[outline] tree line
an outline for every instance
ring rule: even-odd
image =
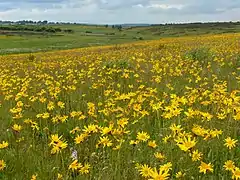
[[[43,26],[44,27],[34,26],[30,26],[14,25],[9,25],[7,26],[3,25],[5,26],[0,26],[0,30],[5,31],[25,31],[40,32],[55,33],[62,32],[69,33],[73,33],[73,30],[69,29],[64,29],[51,27],[47,27]]]

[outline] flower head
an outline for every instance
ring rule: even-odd
[[[200,166],[199,167],[199,170],[200,168],[199,172],[202,173],[206,174],[207,171],[213,172],[213,165],[210,164],[212,163],[207,164],[203,162],[202,161]]]

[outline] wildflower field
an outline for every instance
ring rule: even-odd
[[[0,179],[19,180],[69,180],[73,179],[122,180],[149,179],[154,180],[177,179],[212,179],[217,180],[240,179],[240,47],[240,34],[226,34],[224,35],[209,35],[193,37],[167,38],[160,40],[128,44],[31,54],[0,56]]]

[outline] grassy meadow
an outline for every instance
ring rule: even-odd
[[[158,40],[136,42],[119,45],[100,46],[67,50],[0,56],[0,179],[9,180],[107,180],[165,180],[170,179],[219,180],[240,179],[240,82],[240,34],[226,34],[165,38]],[[48,42],[44,38],[45,46]]]
[[[6,54],[27,53],[43,51],[57,50],[79,48],[86,47],[101,46],[126,43],[131,42],[136,42],[144,40],[157,40],[162,38],[171,37],[194,36],[208,34],[238,33],[240,32],[240,23],[211,23],[209,24],[178,24],[160,25],[137,27],[123,26],[120,32],[117,27],[113,28],[110,24],[107,28],[103,25],[81,25],[75,24],[66,25],[68,24],[44,25],[26,25],[29,28],[59,28],[63,31],[69,29],[73,31],[73,33],[56,32],[56,33],[46,33],[18,30],[20,31],[7,31],[1,30],[1,28],[7,25],[0,25],[0,55],[1,54]],[[19,25],[23,29],[24,25]],[[15,27],[10,25],[6,27]]]

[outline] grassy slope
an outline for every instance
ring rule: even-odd
[[[22,53],[26,52],[47,51],[55,49],[67,49],[100,45],[116,44],[128,42],[139,41],[140,36],[145,40],[159,39],[163,37],[169,37],[184,36],[206,34],[230,33],[235,32],[240,32],[240,25],[232,25],[228,27],[203,27],[169,26],[139,27],[128,29],[127,28],[120,32],[116,29],[112,29],[112,27],[96,26],[69,25],[68,25],[56,25],[53,27],[59,27],[63,29],[70,29],[74,30],[74,34],[56,34],[59,36],[45,36],[41,35],[21,36],[6,36],[0,35],[0,54]],[[93,33],[86,34],[86,31],[89,31]],[[113,35],[106,35],[111,33],[116,33]]]
[[[0,179],[19,180],[30,179],[33,174],[38,174],[37,180],[55,180],[58,173],[62,174],[65,180],[132,180],[142,179],[135,167],[136,163],[146,164],[156,168],[168,162],[172,162],[173,166],[170,175],[170,179],[175,179],[175,174],[179,171],[186,172],[186,177],[181,179],[205,180],[230,179],[232,173],[224,170],[223,165],[228,160],[233,160],[239,168],[240,157],[239,144],[231,150],[224,146],[224,139],[229,136],[240,141],[239,130],[240,122],[232,119],[235,114],[234,108],[238,108],[238,101],[233,89],[239,90],[239,75],[237,71],[240,50],[235,44],[239,41],[240,36],[206,37],[196,38],[165,39],[140,45],[130,45],[115,50],[111,47],[107,49],[93,48],[89,50],[81,49],[72,51],[34,54],[38,59],[30,62],[25,55],[17,55],[0,57],[0,101],[0,133],[1,131],[0,142],[5,141],[9,142],[9,147],[0,150],[0,158],[6,162],[6,168],[0,172]],[[205,141],[202,136],[196,136],[197,144],[191,151],[196,150],[203,153],[203,162],[214,164],[214,172],[199,173],[200,161],[192,162],[189,152],[185,152],[180,149],[172,137],[166,145],[161,139],[167,135],[173,135],[169,128],[172,123],[179,125],[187,132],[195,136],[192,132],[193,124],[197,124],[208,130],[220,129],[224,133],[214,138],[209,137],[209,132],[204,132]],[[91,134],[83,143],[75,144],[74,140],[82,131],[85,125],[95,124],[107,128],[113,122],[114,128],[118,128],[117,122],[122,118],[126,118],[130,121],[125,127],[130,133],[118,136],[119,140],[124,140],[120,150],[112,150],[118,143],[110,133],[103,135],[110,138],[114,143],[112,147],[95,147],[99,140],[103,136],[101,132]],[[71,162],[71,147],[77,150],[80,163],[91,163],[90,175],[80,175],[75,178],[68,168]],[[62,136],[68,143],[68,147],[58,154],[51,155],[50,136],[57,133]],[[147,142],[141,142],[135,146],[128,143],[137,138],[137,133],[142,131],[147,132],[154,141],[159,145],[155,148],[148,147]],[[13,119],[17,114],[10,113],[10,109],[17,107],[17,101],[23,101],[23,118]],[[94,103],[96,107],[96,118],[90,115],[87,108],[88,101]],[[54,123],[52,118],[59,114],[69,116],[66,122]],[[80,120],[76,117],[70,117],[70,113],[74,111],[82,111],[88,118]],[[30,124],[22,123],[28,118],[37,123],[39,127],[38,131],[31,128]],[[16,123],[24,127],[18,134],[10,128]],[[58,83],[61,91],[56,99],[48,91],[55,91]],[[157,151],[164,154],[166,158],[160,161],[153,156]],[[51,117],[47,119],[37,118],[36,115],[49,112]],[[169,119],[167,115],[171,115],[173,110],[168,112],[168,108],[182,111]],[[47,105],[52,100],[56,108],[50,111],[46,109]],[[73,136],[69,131],[78,126],[82,129]],[[61,109],[57,105],[58,100],[65,103],[65,108]],[[222,112],[228,112],[224,118],[219,120],[218,115]],[[26,88],[27,97],[18,96]],[[188,116],[184,112],[190,112],[192,108],[196,114]],[[209,121],[202,115],[214,115]],[[133,109],[139,104],[141,108],[140,112]],[[141,118],[143,110],[150,113]],[[38,99],[34,102],[30,101],[32,95]],[[26,139],[18,143],[15,141],[22,137]],[[75,91],[69,89],[73,85],[77,87]],[[9,95],[14,95],[10,100],[4,97]],[[106,110],[107,115],[97,110]],[[118,98],[125,94],[126,99]],[[44,97],[47,102],[40,102]],[[186,105],[182,98],[188,101]],[[113,57],[119,61],[112,61]],[[119,106],[122,110],[116,111]],[[211,49],[205,49],[207,45]],[[149,103],[153,100],[153,104]]]

